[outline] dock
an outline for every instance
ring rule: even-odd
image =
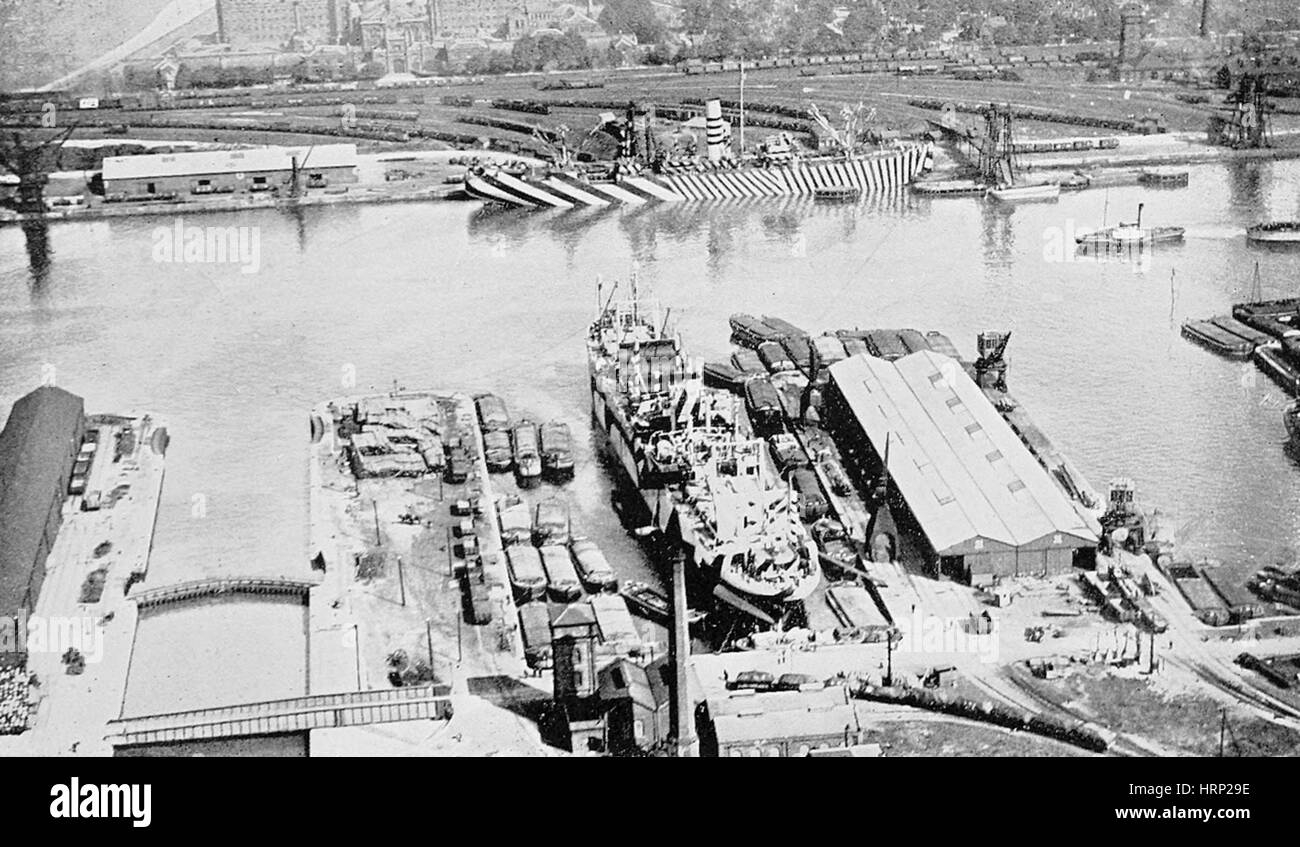
[[[454,683],[453,677],[505,674],[519,678],[526,673],[518,617],[503,556],[493,479],[487,470],[483,441],[472,396],[464,392],[430,390],[347,396],[320,405],[312,411],[311,512],[312,552],[325,574],[310,598],[311,694],[388,688],[393,653],[404,653],[419,682]],[[451,452],[453,444],[465,450],[472,467],[463,483],[444,473],[444,448]],[[475,581],[486,588],[490,620],[468,612],[467,594]],[[364,457],[353,447],[354,437],[368,432],[384,437],[360,440],[372,454]]]

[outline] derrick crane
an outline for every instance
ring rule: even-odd
[[[73,124],[63,128],[43,141],[24,141],[21,135],[14,131],[8,140],[0,140],[0,165],[15,174],[19,180],[15,198],[15,208],[22,213],[40,214],[46,211],[43,194],[49,179],[49,173],[54,170],[58,152],[77,126]]]

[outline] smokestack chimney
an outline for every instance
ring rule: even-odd
[[[1210,0],[1202,0],[1200,23],[1199,32],[1200,37],[1205,38],[1208,34],[1208,24],[1210,9]]]
[[[692,707],[688,681],[690,648],[685,569],[685,558],[681,549],[675,548],[669,553],[673,562],[673,578],[672,629],[670,643],[670,662],[673,668],[672,715],[678,757],[693,757],[698,755],[694,730],[694,711]]]
[[[723,157],[723,152],[726,134],[726,125],[722,117],[721,105],[719,99],[709,99],[705,105],[705,121],[708,161],[715,163],[720,162]]]

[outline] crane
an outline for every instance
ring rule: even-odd
[[[44,189],[49,180],[49,173],[54,170],[57,153],[76,128],[76,123],[67,126],[42,141],[25,141],[19,132],[13,132],[7,141],[0,141],[0,165],[15,174],[19,179],[15,200],[16,209],[21,213],[38,214],[45,212]]]

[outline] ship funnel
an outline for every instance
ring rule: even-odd
[[[723,119],[720,99],[710,99],[705,104],[705,123],[708,158],[710,162],[718,163],[722,160],[727,133],[727,126]]]

